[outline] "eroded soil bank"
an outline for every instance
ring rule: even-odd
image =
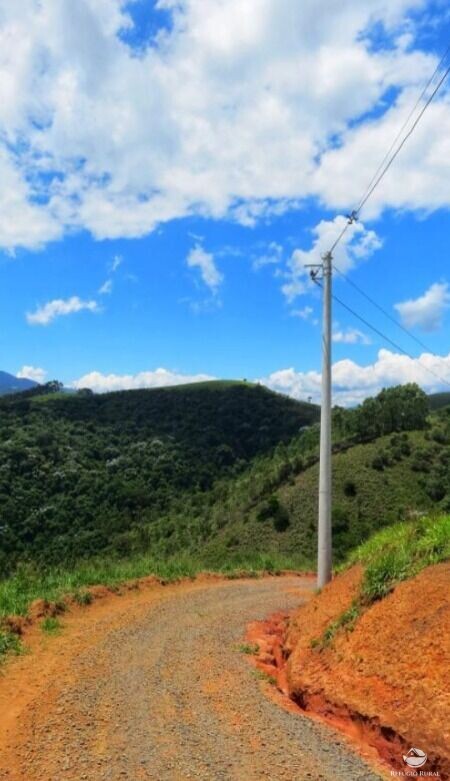
[[[279,613],[262,622],[255,622],[248,627],[247,641],[260,647],[255,661],[260,669],[277,680],[279,690],[288,695],[291,709],[293,702],[301,710],[336,727],[362,748],[375,751],[388,769],[412,772],[402,758],[413,745],[426,752],[429,760],[420,770],[422,778],[435,778],[438,772],[442,780],[450,778],[450,606],[449,602],[450,564],[444,563],[427,569],[411,580],[399,584],[391,594],[366,610],[350,630],[343,627],[335,632],[331,642],[323,642],[324,630],[349,608],[358,592],[363,571],[355,567],[338,576],[320,593],[290,615]]]

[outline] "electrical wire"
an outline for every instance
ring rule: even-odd
[[[410,129],[404,137],[400,144],[390,158],[374,183],[361,202],[358,208],[358,214],[367,202],[386,174],[401,150],[414,131],[425,112],[429,106],[450,72],[450,66],[448,66],[437,85],[429,97]]]
[[[408,125],[417,108],[425,96],[429,88],[444,65],[450,52],[450,43],[432,75],[425,86],[411,111],[396,136],[389,149],[372,178],[357,207],[352,210],[343,229],[334,242],[329,252],[332,253],[341,241],[348,229],[359,217],[361,211],[380,183],[392,165],[405,144],[412,134],[426,111],[448,76],[450,72],[450,65],[447,66],[443,74],[408,131],[404,136],[398,146],[396,146],[403,132]]]
[[[406,334],[420,346],[428,352],[432,354],[435,352],[405,327],[394,317],[368,294],[358,285],[336,266],[333,263],[333,269],[364,297],[386,317]]]
[[[332,298],[361,322],[385,341],[411,360],[415,360],[412,355],[374,326],[368,321],[356,312],[339,298],[332,293]],[[422,364],[422,368],[434,376],[440,383],[450,387],[450,383],[428,367]],[[317,283],[321,286],[320,282]]]
[[[427,92],[444,65],[450,52],[450,43],[445,52],[425,86],[416,101],[394,139],[392,143],[369,183],[360,201],[360,205],[354,210],[357,214],[360,211],[362,202],[372,186],[396,145],[410,121],[418,107],[424,98]]]
[[[450,52],[450,43],[432,75],[424,87],[415,104],[411,110],[369,183],[358,205],[350,214],[345,225],[331,247],[330,254],[332,254],[350,227],[359,217],[361,211],[380,183],[394,162],[403,147],[412,134],[434,98],[450,73],[450,65],[448,65],[411,126],[398,145],[403,133],[408,126],[418,107],[426,95],[429,89],[444,66]],[[418,344],[422,348],[431,354],[434,352],[422,341],[406,328],[361,288],[333,264],[333,268],[351,285],[386,317]],[[402,353],[412,360],[412,356],[392,340],[355,312],[333,294],[335,300],[379,336]],[[449,383],[427,367],[424,367],[442,383],[450,387]]]

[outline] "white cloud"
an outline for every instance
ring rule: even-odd
[[[118,268],[122,265],[123,261],[123,257],[119,255],[115,255],[111,264],[111,272],[114,273],[116,272]]]
[[[450,94],[445,92],[431,104],[389,171],[364,208],[362,216],[366,219],[377,218],[386,207],[403,210],[431,211],[440,207],[450,207],[450,194],[448,186],[450,175]],[[379,117],[357,125],[343,134],[341,143],[337,148],[326,151],[314,173],[314,188],[329,208],[341,210],[355,206],[366,189],[377,167],[405,120],[420,91],[418,87],[406,87],[399,95],[395,104]]]
[[[425,353],[416,358],[411,358],[381,348],[376,359],[372,364],[362,365],[348,359],[335,362],[333,366],[333,402],[344,406],[355,404],[377,393],[384,387],[413,382],[417,383],[428,392],[432,392],[445,389],[450,381],[450,353],[446,356],[439,356]],[[98,392],[143,388],[162,387],[216,379],[207,373],[185,374],[163,368],[159,368],[155,370],[139,372],[133,375],[109,374],[93,371],[83,376],[71,383],[72,387],[77,388],[89,387]],[[256,380],[270,388],[298,399],[306,399],[311,396],[314,402],[319,402],[321,393],[321,373],[316,371],[298,372],[292,367],[273,372],[266,377]]]
[[[111,294],[113,286],[113,283],[111,279],[107,279],[101,286],[98,291],[100,295],[106,295]]]
[[[26,378],[32,380],[41,384],[44,382],[47,375],[47,371],[42,368],[24,365],[17,373],[17,378]]]
[[[370,345],[371,341],[366,334],[355,328],[342,329],[336,326],[336,327],[332,334],[332,341],[336,343],[347,344],[355,344]]]
[[[56,318],[85,310],[92,312],[98,311],[98,303],[94,300],[88,300],[84,301],[77,296],[74,296],[68,299],[56,299],[48,302],[34,311],[26,314],[27,322],[32,325],[48,325]]]
[[[442,325],[443,316],[445,312],[450,306],[450,291],[448,283],[434,283],[430,287],[423,295],[416,299],[409,300],[395,304],[395,309],[399,312],[403,324],[408,328],[420,327],[425,331],[431,331],[438,330]]]
[[[329,251],[336,239],[341,233],[347,222],[346,218],[340,216],[331,221],[323,220],[312,230],[313,240],[312,247],[307,250],[299,249],[294,250],[287,264],[288,270],[286,274],[287,281],[282,285],[282,291],[289,303],[296,298],[312,289],[313,284],[310,280],[310,270],[307,266],[321,263],[321,257],[323,253]],[[345,234],[333,253],[333,264],[341,271],[345,273],[357,263],[367,258],[382,245],[381,240],[373,230],[369,230],[359,221],[349,226]]]
[[[254,270],[258,270],[263,267],[269,265],[274,265],[278,264],[282,261],[283,253],[283,247],[276,242],[270,242],[267,248],[265,253],[261,255],[254,259],[252,265]]]
[[[412,358],[383,349],[378,352],[377,360],[373,363],[363,366],[348,359],[336,362],[333,366],[333,400],[334,404],[348,405],[357,404],[369,396],[375,395],[384,387],[412,382],[416,382],[429,393],[447,389],[450,382],[450,353],[446,356],[439,356],[425,353],[416,358]],[[315,402],[319,402],[321,393],[321,376],[319,372],[296,372],[293,367],[274,372],[259,381],[274,390],[282,392],[301,400],[311,396]]]
[[[215,378],[207,374],[187,375],[175,372],[163,368],[159,368],[153,371],[145,371],[132,375],[104,374],[97,371],[93,371],[74,381],[71,385],[76,389],[89,387],[94,391],[99,393],[122,390],[126,390],[144,388],[157,388],[206,381],[214,379]]]
[[[124,41],[120,31],[132,25],[126,0],[2,0],[0,23],[0,246],[11,250],[18,246],[33,248],[75,229],[87,229],[97,238],[139,237],[163,222],[192,214],[215,218],[228,217],[249,225],[300,204],[305,197],[316,196],[328,207],[348,208],[360,194],[411,104],[412,95],[435,67],[436,58],[415,49],[414,26],[409,23],[407,41],[404,34],[409,12],[425,7],[425,0],[345,0],[332,4],[319,0],[159,0],[158,6],[171,12],[173,25],[135,52]],[[429,111],[373,202],[375,213],[388,204],[403,208],[433,208],[450,205],[450,100],[444,93]],[[375,51],[366,33],[382,24],[391,36],[388,46]],[[389,89],[397,95],[392,109],[382,102]]]
[[[213,254],[205,251],[200,245],[196,245],[189,253],[186,261],[189,268],[199,268],[201,277],[205,285],[210,289],[214,295],[217,291],[223,280],[223,276],[216,266]]]
[[[314,311],[312,307],[308,306],[296,310],[292,310],[291,313],[292,316],[298,317],[304,320],[310,320],[312,315]],[[314,321],[315,323],[318,321]]]

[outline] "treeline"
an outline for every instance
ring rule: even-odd
[[[353,409],[333,408],[333,422],[335,431],[339,438],[349,438],[359,443],[371,441],[378,437],[393,433],[398,433],[403,431],[422,430],[426,427],[430,408],[428,398],[424,392],[415,384],[408,384],[382,390],[376,397],[366,399],[362,404]]]

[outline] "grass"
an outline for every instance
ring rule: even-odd
[[[361,591],[361,600],[369,604],[386,596],[401,581],[414,576],[424,568],[450,558],[450,515],[421,517],[407,523],[400,523],[382,530],[357,549],[349,558],[349,564],[360,562],[365,567]]]
[[[360,615],[373,603],[387,596],[400,582],[413,577],[426,567],[450,559],[450,516],[430,516],[418,518],[407,523],[400,523],[386,528],[374,535],[350,555],[345,568],[360,562],[364,568],[360,592],[349,609],[345,611],[334,621],[329,624],[320,638],[314,638],[310,644],[313,649],[322,650],[330,645],[340,630],[352,631]]]
[[[88,590],[76,590],[73,595],[74,600],[81,606],[86,606],[92,603],[93,599],[92,593]]]
[[[12,654],[17,655],[22,652],[22,645],[20,640],[18,636],[10,632],[4,630],[0,630],[0,663],[5,658],[7,654]]]
[[[65,596],[72,596],[81,604],[89,604],[90,597],[89,586],[104,585],[114,589],[119,587],[122,582],[150,575],[154,575],[168,582],[184,577],[195,577],[198,573],[212,570],[227,577],[257,576],[262,572],[276,573],[284,569],[297,569],[298,562],[286,556],[274,554],[256,554],[243,556],[230,554],[228,560],[211,567],[212,562],[193,555],[183,554],[164,559],[158,559],[149,555],[139,555],[125,560],[109,559],[86,560],[71,568],[56,568],[40,571],[30,566],[21,566],[13,577],[0,581],[0,617],[8,615],[26,615],[30,603],[36,599],[41,598],[53,602],[61,601]]]
[[[249,655],[255,655],[259,652],[259,648],[258,644],[245,643],[241,643],[243,644],[238,645],[237,650],[241,653]]]
[[[252,673],[256,679],[272,684],[272,685],[276,685],[277,681],[275,677],[261,670],[254,670]]]
[[[62,629],[62,625],[59,619],[55,617],[46,617],[41,624],[41,629],[45,634],[52,635],[56,635],[60,633]]]

